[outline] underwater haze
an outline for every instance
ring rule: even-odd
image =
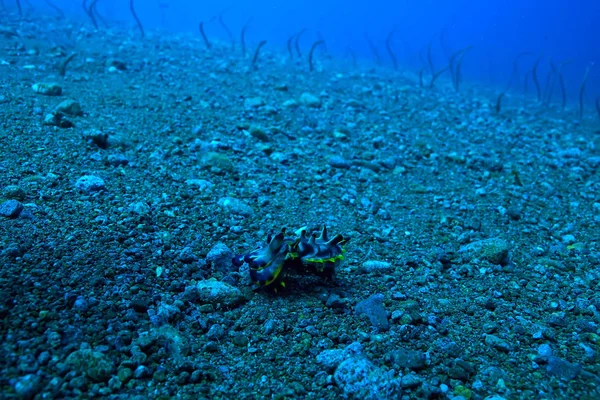
[[[373,61],[373,56],[365,39],[366,33],[377,47],[383,63],[389,64],[390,60],[385,47],[385,39],[391,31],[395,31],[392,45],[399,62],[404,66],[416,69],[420,68],[429,43],[434,42],[433,57],[441,65],[452,52],[468,46],[474,46],[463,66],[465,79],[497,87],[504,87],[510,79],[515,57],[521,53],[529,53],[520,66],[524,74],[540,58],[540,77],[545,77],[552,72],[551,62],[557,67],[565,62],[563,74],[570,101],[578,101],[579,90],[586,68],[600,59],[600,2],[592,0],[511,1],[507,0],[478,1],[460,0],[388,1],[381,0],[365,1],[322,1],[310,0],[299,2],[277,1],[236,1],[148,0],[137,2],[138,15],[150,29],[162,28],[172,32],[197,32],[199,20],[214,20],[206,28],[211,34],[224,40],[229,38],[216,19],[221,14],[231,29],[237,31],[251,18],[248,40],[267,40],[269,44],[284,47],[288,36],[306,28],[305,40],[310,42],[318,38],[325,39],[329,50],[340,56],[346,56],[350,47],[360,58]],[[126,24],[132,23],[127,1],[101,0],[97,6],[98,11]],[[592,73],[586,83],[590,94],[585,94],[587,103],[592,104],[600,92],[600,73]],[[85,19],[80,0],[54,0],[54,4],[59,5],[74,16]],[[38,7],[51,12],[45,1],[30,1]]]
[[[479,400],[600,398],[600,67],[600,3],[591,1],[334,1],[50,0],[0,0],[0,399],[430,399]]]

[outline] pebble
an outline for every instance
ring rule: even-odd
[[[226,156],[222,154],[214,152],[208,152],[201,158],[201,167],[204,169],[208,169],[215,172],[219,172],[232,173],[234,170],[234,166],[231,160]]]
[[[8,218],[17,218],[23,210],[24,207],[22,203],[16,200],[8,200],[0,204],[0,216]]]
[[[389,323],[387,317],[387,312],[384,307],[383,303],[384,295],[382,294],[375,294],[364,300],[358,303],[355,308],[355,315],[366,315],[370,321],[371,325],[381,330],[385,331],[389,329]]]
[[[145,299],[137,298],[138,299],[133,299],[130,303],[131,306],[135,312],[140,313],[146,313],[148,310],[149,306],[146,300]]]
[[[546,369],[549,374],[558,378],[566,382],[569,382],[576,378],[581,372],[583,368],[580,364],[575,364],[554,356],[550,356],[548,359],[548,363]]]
[[[109,145],[109,135],[105,132],[98,129],[90,129],[83,132],[82,135],[83,139],[94,144],[102,149],[107,149]]]
[[[426,365],[426,360],[425,355],[421,352],[413,350],[403,348],[399,348],[399,349],[392,351],[388,354],[386,358],[390,361],[392,366],[396,369],[402,369],[406,368],[417,371],[423,369]]]
[[[148,314],[150,318],[151,323],[156,326],[161,326],[166,324],[170,321],[175,320],[177,315],[180,314],[179,308],[174,305],[169,304],[162,302],[154,309],[149,309]]]
[[[141,201],[138,202],[130,203],[127,208],[129,212],[135,213],[136,214],[142,216],[149,214],[151,210],[150,206],[148,203]]]
[[[83,115],[83,111],[81,105],[76,101],[71,99],[67,99],[59,103],[55,108],[55,112],[69,115],[74,116],[79,116]]]
[[[116,167],[129,165],[129,160],[125,155],[121,154],[111,154],[107,156],[106,160],[107,164]]]
[[[244,102],[244,106],[247,108],[257,108],[262,106],[265,105],[265,101],[260,97],[254,97],[250,98],[246,98]]]
[[[198,282],[195,286],[186,287],[184,294],[184,298],[189,301],[212,305],[228,309],[234,308],[245,301],[245,299],[240,290],[235,287],[223,282],[218,281],[212,277],[211,279]]]
[[[105,183],[103,179],[99,177],[91,175],[86,175],[81,177],[76,181],[75,186],[77,189],[83,192],[89,193],[93,192],[102,191],[106,189]]]
[[[418,387],[422,385],[423,381],[424,380],[417,375],[413,373],[408,373],[401,378],[401,384],[403,388],[413,389]]]
[[[113,390],[118,390],[121,388],[122,384],[121,380],[116,376],[114,376],[110,378],[108,382],[108,387]]]
[[[265,335],[270,335],[275,332],[276,326],[276,321],[272,319],[266,320],[263,326],[263,331]]]
[[[459,252],[467,262],[474,259],[481,259],[497,265],[506,265],[510,262],[509,253],[509,246],[507,241],[499,238],[490,238],[487,239],[476,241],[463,246],[459,250]]]
[[[215,185],[209,181],[202,179],[198,179],[192,178],[194,179],[187,179],[185,182],[187,185],[197,189],[200,191],[205,191],[210,189]]]
[[[316,96],[306,92],[300,96],[299,102],[304,105],[308,107],[317,108],[321,106],[321,100]]]
[[[73,305],[77,310],[83,312],[87,311],[88,307],[88,303],[86,299],[80,296],[75,300],[75,301]]]
[[[388,393],[392,399],[392,387],[397,387],[401,382],[394,382],[382,368],[379,368],[366,358],[361,355],[356,357],[352,357],[342,362],[336,369],[334,373],[334,380],[344,393],[352,398],[381,398],[372,396],[377,393]]]
[[[117,70],[121,71],[125,71],[127,68],[126,63],[121,60],[112,58],[108,58],[110,59],[107,59],[105,64],[110,72],[116,72]]]
[[[326,371],[330,373],[334,371],[337,366],[347,357],[346,352],[342,349],[330,349],[328,350],[324,350],[316,356],[316,360],[319,364],[323,365]]]
[[[178,258],[176,259],[184,264],[190,264],[194,262],[198,261],[198,258],[194,253],[191,247],[186,247],[181,250],[181,251],[177,257]],[[231,260],[229,260],[230,265],[231,264]]]
[[[73,127],[73,123],[65,118],[63,114],[57,112],[53,112],[45,115],[43,122],[43,125],[50,126],[55,126],[61,128],[69,128]]]
[[[542,345],[538,346],[538,355],[539,355],[543,357],[549,357],[553,354],[551,346],[548,344],[540,344]]]
[[[503,352],[508,352],[512,350],[512,347],[509,343],[502,339],[494,335],[488,334],[486,335],[485,336],[485,342],[487,345]]]
[[[388,262],[382,261],[370,260],[366,260],[362,265],[363,269],[368,273],[379,272],[386,272],[391,270],[392,268],[392,264]]]
[[[62,94],[62,87],[55,83],[35,83],[32,87],[33,91],[39,94],[50,96],[58,96]]]
[[[212,247],[206,256],[206,262],[212,265],[213,268],[218,271],[227,271],[235,269],[232,263],[232,261],[234,254],[230,248],[223,243],[219,242]]]
[[[282,105],[283,108],[296,108],[300,105],[299,104],[296,100],[290,99],[291,100],[286,100]]]
[[[576,239],[574,235],[570,234],[565,234],[567,235],[563,235],[561,239],[564,244],[568,245],[572,244],[576,242]]]
[[[26,399],[35,397],[33,396],[38,393],[41,388],[41,378],[34,374],[28,374],[17,379],[14,385],[14,389],[18,397]]]
[[[222,325],[218,324],[213,324],[208,331],[205,336],[209,339],[212,340],[218,340],[222,338],[225,334],[225,330]]]
[[[149,368],[145,366],[141,365],[137,367],[134,372],[134,377],[137,379],[145,378],[151,376],[151,372]]]
[[[236,198],[228,197],[224,197],[219,199],[217,204],[223,209],[227,212],[245,217],[251,217],[254,215],[254,211],[251,207],[241,200]]]
[[[326,307],[336,309],[344,309],[346,306],[346,301],[343,300],[340,296],[336,294],[332,294],[327,298],[326,303]]]
[[[104,354],[90,349],[82,349],[73,352],[67,356],[65,363],[71,366],[76,372],[86,374],[93,382],[106,382],[112,375],[114,371],[114,366],[111,360]]]
[[[347,160],[340,156],[332,156],[329,160],[329,165],[335,168],[344,169],[348,169],[352,166],[351,165]]]

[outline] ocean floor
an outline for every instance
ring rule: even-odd
[[[209,51],[199,36],[149,32],[143,40],[136,30],[94,29],[90,24],[32,15],[22,18],[4,13],[0,17],[0,388],[3,398],[215,399],[451,398],[458,399],[597,399],[600,395],[600,180],[600,123],[591,112],[580,122],[575,109],[543,106],[518,94],[507,94],[497,114],[495,91],[464,83],[457,94],[445,75],[431,89],[420,87],[417,73],[358,65],[315,52],[315,70],[310,73],[306,54],[291,61],[286,49],[265,45],[252,68],[255,43],[249,43],[246,57],[238,46],[215,41]],[[324,224],[331,233],[351,238],[334,280],[291,272],[280,291],[253,290],[247,266],[232,266],[233,255],[248,253],[284,227],[318,232]]]

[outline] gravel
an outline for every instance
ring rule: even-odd
[[[600,301],[596,284],[600,280],[598,148],[597,122],[588,115],[576,123],[570,99],[566,109],[539,104],[516,93],[506,93],[500,114],[494,111],[497,92],[465,81],[458,94],[443,74],[432,89],[420,87],[414,72],[343,63],[319,56],[312,74],[303,60],[290,64],[287,53],[268,43],[257,69],[215,36],[211,51],[195,36],[148,33],[144,40],[116,27],[91,29],[89,22],[61,22],[37,13],[22,18],[10,13],[3,21],[0,97],[0,320],[0,391],[8,398],[406,398],[506,399],[521,398],[600,398]],[[333,280],[290,272],[278,293],[252,289],[247,266],[235,267],[230,258],[251,251],[271,233],[307,226],[310,232],[322,226],[351,239]],[[65,58],[56,43],[67,43],[77,54],[59,81],[57,67]]]

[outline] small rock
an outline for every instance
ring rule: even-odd
[[[401,378],[401,384],[403,388],[412,389],[416,388],[422,385],[423,381],[423,379],[419,377],[419,376],[413,373],[408,373]]]
[[[392,268],[392,264],[384,261],[368,260],[369,261],[365,261],[362,265],[363,269],[368,273],[377,272],[386,272],[391,270]]]
[[[16,200],[8,200],[0,204],[0,216],[8,218],[17,218],[24,208],[22,203]]]
[[[138,299],[133,299],[130,303],[135,312],[140,313],[146,313],[149,307],[147,301],[143,299],[137,298]]]
[[[252,217],[254,214],[254,210],[248,205],[242,201],[238,199],[230,197],[225,197],[218,200],[218,205],[226,211],[230,213],[240,215],[244,217]]]
[[[205,191],[210,189],[215,185],[209,181],[202,179],[198,179],[192,178],[194,179],[187,179],[185,182],[187,185],[197,189],[200,191]]]
[[[183,263],[184,264],[190,264],[194,262],[198,261],[198,257],[194,254],[193,250],[189,247],[186,247],[182,249],[177,258],[177,260]]]
[[[27,192],[21,187],[17,185],[6,185],[2,190],[2,196],[5,198],[18,200],[20,201],[24,201],[27,197]]]
[[[213,246],[206,256],[206,261],[212,265],[215,270],[220,271],[227,271],[233,269],[232,260],[235,254],[224,244],[219,242]]]
[[[571,245],[575,243],[577,241],[574,235],[570,234],[566,234],[561,237],[562,242],[566,245]]]
[[[114,167],[125,166],[129,164],[129,160],[125,155],[121,154],[110,154],[106,159],[106,163]]]
[[[255,138],[262,142],[266,142],[270,141],[270,139],[269,135],[266,130],[259,126],[251,126],[249,130],[250,135]]]
[[[196,286],[187,287],[183,297],[190,301],[213,305],[219,307],[229,309],[233,308],[245,301],[245,299],[240,290],[226,283],[218,281],[212,277],[212,279],[201,281],[196,284]]]
[[[486,335],[485,336],[485,343],[489,346],[501,351],[507,353],[512,350],[512,346],[509,343],[502,339],[494,335],[488,334]]]
[[[542,345],[538,346],[538,355],[539,355],[543,357],[549,357],[553,354],[551,346],[548,344],[540,344]]]
[[[134,372],[134,376],[136,379],[140,379],[145,378],[151,376],[151,371],[148,367],[141,365],[137,367]]]
[[[67,99],[56,105],[55,112],[69,115],[74,116],[79,116],[83,115],[83,112],[81,106],[77,101],[71,99]]]
[[[14,384],[14,389],[18,397],[22,399],[29,399],[34,397],[42,388],[41,383],[41,378],[33,373],[17,378]]]
[[[352,166],[351,165],[350,163],[340,156],[332,156],[329,160],[329,165],[335,168],[344,169],[348,169]]]
[[[580,158],[580,157],[582,153],[581,149],[573,147],[574,148],[570,148],[559,151],[558,154],[560,157],[567,158]]]
[[[102,353],[88,349],[82,349],[73,352],[67,356],[65,363],[69,365],[77,372],[86,374],[89,378],[95,382],[106,382],[112,375],[114,371],[114,366],[108,357]]]
[[[501,265],[506,265],[510,262],[509,253],[509,246],[507,241],[499,238],[490,238],[473,242],[464,246],[459,249],[459,253],[468,261],[476,258],[486,260],[492,264]]]
[[[81,177],[76,181],[75,186],[79,190],[87,193],[101,191],[106,189],[104,180],[99,177],[91,175],[86,175]]]
[[[135,202],[128,205],[128,211],[136,214],[142,216],[149,214],[151,210],[150,206],[148,203],[141,201],[137,201],[139,202]]]
[[[296,100],[291,99],[286,101],[282,104],[283,109],[284,108],[288,108],[288,109],[292,108],[296,108],[300,105],[299,104]]]
[[[321,106],[321,101],[318,97],[306,92],[300,96],[300,103],[308,107],[317,108]]]
[[[208,331],[205,336],[209,339],[212,340],[218,340],[225,336],[225,330],[221,324],[213,324]]]
[[[566,382],[569,382],[575,379],[581,372],[583,368],[580,364],[575,364],[559,358],[560,357],[550,356],[548,359],[548,364],[546,368],[547,372],[551,375],[556,377]]]
[[[370,361],[362,356],[356,356],[343,361],[336,369],[334,373],[334,380],[344,393],[352,398],[374,399],[395,398],[394,393],[394,388],[398,388],[400,385],[399,379],[393,379],[388,372],[376,366]]]
[[[326,305],[328,308],[339,309],[343,309],[346,307],[346,303],[340,296],[336,294],[333,294],[328,297],[326,301]]]
[[[74,126],[72,122],[65,118],[63,114],[58,112],[53,112],[45,115],[43,122],[43,125],[48,126],[55,126],[61,128],[70,128]]]
[[[117,70],[121,71],[125,71],[127,68],[125,62],[122,61],[117,59],[111,58],[110,58],[106,61],[106,65],[109,69],[109,71],[113,72]]]
[[[62,94],[62,87],[55,83],[34,83],[36,84],[32,85],[32,89],[37,93],[44,95],[51,96],[58,96]]]
[[[160,302],[156,308],[152,308],[148,310],[148,314],[151,321],[153,325],[158,326],[162,326],[176,319],[178,314],[180,314],[180,310],[174,305],[168,304],[164,302]]]
[[[366,315],[373,326],[381,330],[385,331],[389,329],[389,323],[387,317],[387,313],[384,307],[383,302],[384,297],[383,294],[375,294],[364,300],[358,303],[355,308],[355,315]]]
[[[114,376],[110,378],[108,382],[108,386],[111,390],[115,391],[119,390],[122,386],[122,382],[121,381],[117,376]]]
[[[342,349],[331,349],[323,351],[316,356],[316,362],[324,366],[327,372],[332,373],[338,365],[342,363],[347,356],[345,351]]]
[[[421,352],[413,350],[402,348],[390,352],[387,357],[391,363],[394,368],[401,369],[407,368],[416,371],[425,368],[426,364],[426,360],[425,355]]]
[[[249,342],[248,338],[244,335],[240,333],[235,333],[232,338],[232,340],[233,344],[239,347],[247,347],[247,346]]]
[[[250,98],[246,98],[244,102],[244,106],[248,108],[257,108],[262,106],[265,105],[265,101],[260,97],[254,97]]]
[[[208,152],[202,157],[201,164],[202,169],[206,169],[213,170],[216,172],[221,172],[230,173],[234,171],[234,166],[231,160],[226,156],[222,154],[214,152]]]
[[[109,136],[108,134],[97,129],[93,129],[83,132],[83,138],[89,142],[90,142],[102,149],[107,149],[109,145]]]

